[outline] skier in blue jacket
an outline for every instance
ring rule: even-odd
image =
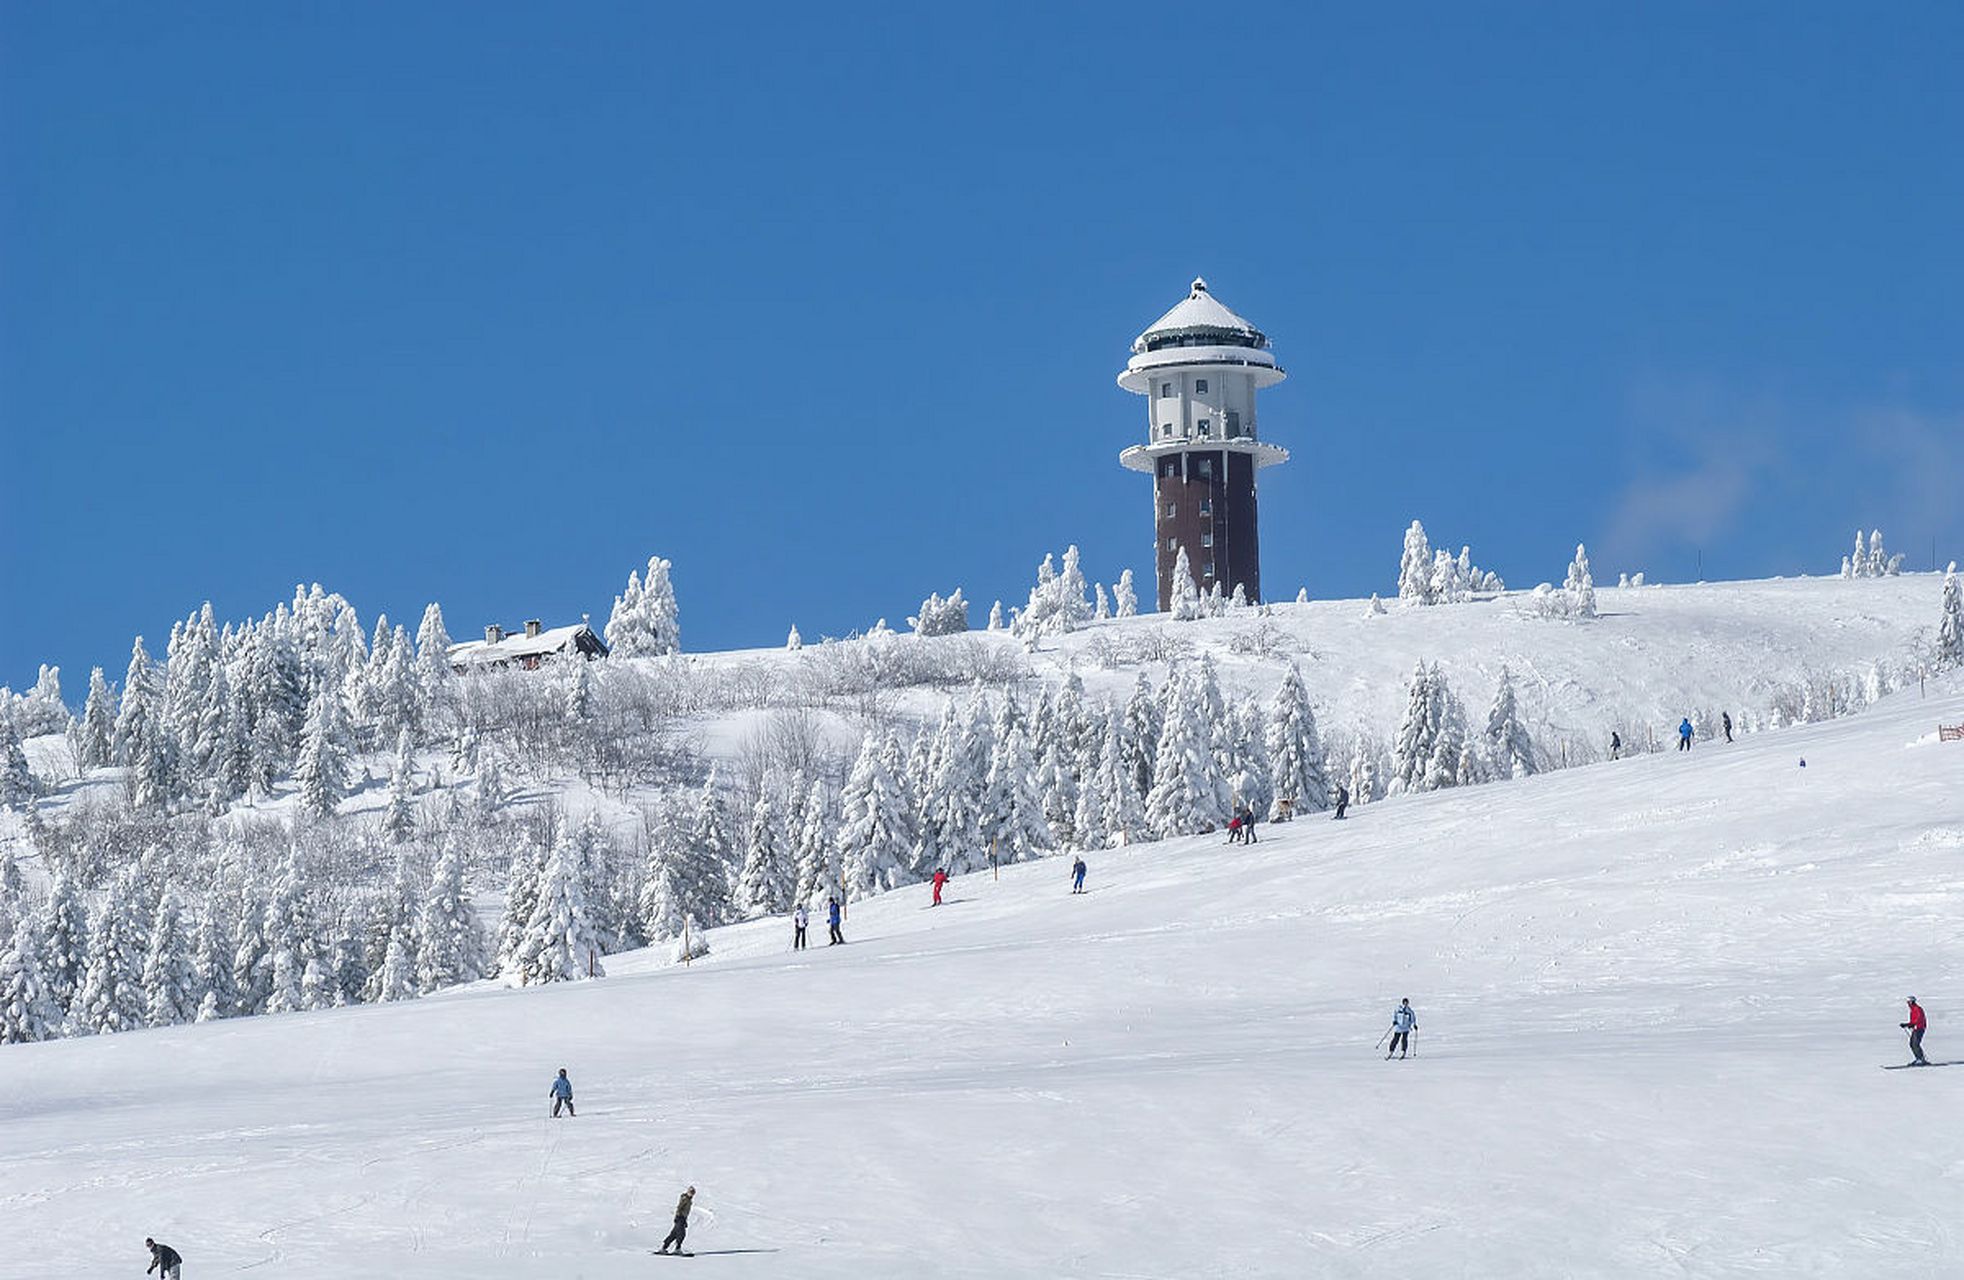
[[[1691,751],[1694,729],[1687,716],[1681,723],[1679,727],[1680,744],[1678,748],[1682,751]]]
[[[1417,1028],[1415,1012],[1410,1005],[1409,998],[1405,998],[1394,1012],[1391,1027],[1392,1034],[1390,1048],[1386,1056],[1388,1061],[1394,1054],[1401,1058],[1405,1057],[1408,1049],[1410,1036]]]
[[[559,1117],[562,1106],[569,1117],[576,1115],[573,1105],[573,1092],[566,1068],[561,1068],[551,1085],[549,1095],[553,1100],[551,1116]]]
[[[828,901],[827,916],[830,936],[828,945],[836,945],[845,942],[841,931],[842,915],[842,906],[836,897],[830,897]]]

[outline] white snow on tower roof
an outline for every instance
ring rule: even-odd
[[[1194,329],[1209,329],[1258,334],[1259,330],[1219,301],[1209,291],[1203,278],[1193,280],[1189,296],[1169,310],[1145,330],[1141,339],[1163,333]]]

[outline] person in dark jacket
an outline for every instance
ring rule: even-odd
[[[682,1251],[682,1245],[687,1233],[688,1219],[696,1189],[691,1185],[682,1194],[678,1201],[675,1212],[672,1231],[664,1241],[658,1252],[667,1253],[672,1244],[678,1254]]]
[[[1255,815],[1251,807],[1243,805],[1240,814],[1242,824],[1243,842],[1251,845],[1259,842],[1256,830],[1256,820]]]
[[[1732,723],[1728,712],[1722,712],[1721,721],[1723,733],[1727,743],[1733,742]]]
[[[1081,856],[1077,856],[1074,860],[1072,871],[1073,894],[1080,894],[1084,892],[1084,882],[1087,871],[1086,864]]]
[[[563,1106],[568,1117],[574,1116],[573,1092],[566,1068],[561,1068],[550,1086],[549,1095],[553,1100],[550,1116],[557,1118],[560,1114]]]
[[[827,916],[830,935],[829,945],[836,945],[845,942],[841,931],[842,915],[841,905],[836,897],[830,897],[828,901]]]
[[[1622,746],[1619,733],[1613,731],[1610,742],[1610,755],[1612,760],[1619,759]]]
[[[1923,1037],[1927,1028],[1927,1016],[1915,997],[1907,997],[1908,1020],[1899,1025],[1910,1032],[1909,1043],[1916,1065],[1928,1065],[1928,1061],[1924,1054],[1921,1046]]]
[[[1350,793],[1345,785],[1339,784],[1335,800],[1334,819],[1339,820],[1345,818],[1346,810],[1350,801]]]
[[[145,1243],[151,1254],[151,1263],[146,1269],[146,1275],[155,1270],[162,1280],[179,1280],[182,1260],[178,1252],[168,1245],[162,1244],[150,1238],[146,1238]]]

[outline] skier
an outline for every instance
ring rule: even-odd
[[[1726,742],[1730,744],[1733,740],[1732,729],[1732,722],[1728,712],[1722,712],[1721,718],[1722,728]]]
[[[1620,734],[1613,731],[1611,736],[1610,745],[1610,751],[1611,759],[1615,760],[1620,758],[1621,744]]]
[[[182,1261],[177,1251],[168,1245],[161,1244],[150,1238],[146,1238],[145,1243],[152,1256],[152,1261],[146,1269],[146,1276],[155,1269],[162,1280],[179,1280]]]
[[[829,945],[836,945],[845,942],[841,931],[842,913],[841,905],[836,897],[829,897],[827,913],[830,937]]]
[[[795,909],[793,914],[794,932],[794,950],[806,949],[807,945],[808,911],[804,904],[800,903]]]
[[[1927,1027],[1927,1016],[1915,997],[1911,996],[1907,998],[1909,1020],[1902,1023],[1901,1027],[1909,1031],[1909,1043],[1916,1065],[1928,1065],[1928,1061],[1922,1050],[1922,1040]]]
[[[1415,1012],[1410,1005],[1409,998],[1405,998],[1393,1015],[1391,1025],[1392,1034],[1389,1051],[1386,1056],[1387,1061],[1395,1054],[1401,1058],[1405,1057],[1409,1044],[1409,1037],[1417,1028]]]
[[[551,1111],[551,1116],[555,1118],[559,1116],[563,1106],[568,1117],[575,1116],[572,1087],[566,1068],[561,1068],[551,1085],[549,1095],[553,1100]]]
[[[1250,807],[1244,805],[1240,812],[1240,817],[1242,822],[1243,842],[1251,845],[1259,842],[1256,830],[1256,820],[1255,815]]]
[[[1334,820],[1343,820],[1350,800],[1350,794],[1346,786],[1340,783],[1338,787],[1335,802]]]
[[[1678,731],[1680,739],[1679,751],[1691,751],[1694,729],[1687,716],[1682,721]]]
[[[1084,892],[1084,882],[1087,870],[1085,862],[1081,856],[1077,856],[1074,860],[1072,871],[1073,894],[1080,894]]]
[[[687,1221],[692,1205],[695,1189],[692,1184],[682,1194],[677,1203],[672,1231],[657,1252],[668,1253],[671,1243],[678,1254],[682,1252],[682,1245],[687,1232]]]
[[[1228,839],[1227,843],[1231,845],[1240,843],[1242,836],[1242,822],[1238,813],[1230,818],[1228,825]]]
[[[937,868],[932,877],[932,905],[937,906],[942,905],[942,891],[949,878],[945,868]]]

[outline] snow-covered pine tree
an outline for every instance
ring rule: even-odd
[[[896,887],[905,877],[915,841],[900,789],[887,770],[883,755],[889,743],[870,733],[862,746],[841,798],[841,818],[837,831],[836,842],[844,891],[851,897],[863,897]]]
[[[341,994],[335,979],[332,962],[317,955],[306,961],[301,978],[301,1006],[308,1011],[337,1007]]]
[[[236,944],[215,901],[210,901],[200,917],[193,944],[193,968],[201,994],[196,1021],[207,1022],[230,1016],[237,1011],[238,993],[232,972]]]
[[[528,847],[514,852],[507,874],[505,911],[500,921],[496,939],[498,969],[508,976],[516,976],[522,951],[539,901],[543,878],[542,850]]]
[[[1128,761],[1133,770],[1135,791],[1141,799],[1150,791],[1156,771],[1156,748],[1164,724],[1160,701],[1145,673],[1141,671],[1123,711],[1123,743]]]
[[[86,972],[89,943],[89,920],[80,889],[65,868],[57,867],[54,873],[49,896],[42,910],[40,961],[50,994],[65,1015],[72,1009]]]
[[[151,919],[147,952],[142,978],[146,1001],[145,1023],[150,1026],[165,1026],[194,1021],[203,994],[198,988],[194,962],[174,891],[167,886],[160,895]]]
[[[1401,720],[1393,750],[1393,789],[1415,791],[1427,789],[1425,783],[1428,769],[1439,744],[1442,703],[1439,697],[1436,668],[1421,659],[1416,664],[1408,686],[1407,707]]]
[[[1578,544],[1564,583],[1564,589],[1569,598],[1571,615],[1577,617],[1597,617],[1597,605],[1585,545]]]
[[[389,789],[389,797],[382,821],[382,828],[392,843],[400,845],[410,840],[415,833],[416,823],[413,755],[409,728],[405,724],[398,733]]]
[[[1443,549],[1436,551],[1429,581],[1427,604],[1452,604],[1463,603],[1469,598],[1470,588],[1459,561],[1448,552]]]
[[[1503,664],[1494,700],[1487,717],[1484,738],[1488,759],[1498,776],[1516,778],[1528,776],[1538,771],[1536,755],[1531,737],[1519,718],[1515,691],[1509,669]]]
[[[1161,732],[1156,748],[1154,782],[1144,801],[1147,824],[1162,838],[1211,831],[1225,824],[1229,817],[1231,794],[1216,754],[1214,738],[1216,720],[1207,707],[1208,699],[1199,672],[1185,669],[1169,673],[1165,690],[1166,704]]]
[[[648,562],[645,580],[631,572],[625,593],[616,599],[604,633],[612,655],[620,657],[662,656],[679,652],[679,612],[670,576],[672,562],[655,555]]]
[[[1275,799],[1271,761],[1266,742],[1266,718],[1259,703],[1251,698],[1230,708],[1227,719],[1232,746],[1227,757],[1230,786],[1235,797],[1255,815],[1264,815],[1272,811]]]
[[[299,787],[299,802],[304,811],[319,817],[330,816],[349,789],[352,750],[343,701],[339,689],[330,682],[324,680],[316,689],[311,700],[294,775]]]
[[[466,891],[463,854],[458,841],[450,841],[435,864],[419,916],[417,930],[416,983],[419,990],[426,993],[483,977],[486,969],[485,932]]]
[[[779,915],[789,911],[794,888],[794,874],[777,810],[767,788],[761,791],[753,807],[746,835],[746,853],[738,889],[738,902],[744,918]]]
[[[1277,800],[1288,799],[1294,812],[1320,811],[1328,806],[1328,784],[1325,772],[1324,755],[1313,712],[1298,667],[1292,662],[1270,704],[1266,740],[1270,763],[1273,793]]]
[[[78,763],[85,768],[101,767],[112,763],[115,758],[116,699],[100,667],[93,667],[91,673],[89,689],[78,736]]]
[[[1031,859],[1055,847],[1053,836],[1044,814],[1043,801],[1022,728],[1012,725],[994,755],[987,783],[985,830],[981,839],[980,864],[986,866],[992,851],[997,862],[1002,864]]]
[[[374,982],[374,998],[379,1001],[390,1002],[417,998],[419,994],[417,963],[417,944],[410,929],[399,929],[392,932],[385,948],[383,960]],[[299,998],[304,1005],[304,990]]]
[[[250,793],[261,771],[256,759],[248,710],[243,693],[221,666],[214,675],[217,723],[210,733],[210,761],[205,796],[211,812],[222,815],[234,800]]]
[[[1136,616],[1138,612],[1138,602],[1132,569],[1127,568],[1122,571],[1114,590],[1114,595],[1117,617],[1123,618]]]
[[[842,892],[834,852],[834,825],[829,797],[821,780],[813,780],[799,815],[800,824],[795,849],[795,882],[793,905],[809,905],[828,896],[836,896]]]
[[[1105,790],[1107,778],[1101,769],[1095,766],[1082,777],[1078,788],[1076,805],[1071,824],[1072,843],[1069,847],[1085,850],[1105,849],[1111,845],[1110,834],[1105,825],[1111,809],[1111,801]]]
[[[1415,519],[1405,534],[1398,585],[1398,597],[1404,604],[1416,606],[1428,605],[1435,602],[1432,593],[1432,581],[1434,558],[1427,536],[1421,522]]]
[[[1950,561],[1942,586],[1940,618],[1936,638],[1936,660],[1940,667],[1964,666],[1964,585],[1960,585],[1957,562]]]
[[[945,599],[937,593],[932,593],[921,603],[917,615],[908,618],[908,622],[915,634],[922,636],[938,636],[964,633],[969,630],[968,615],[968,602],[964,599],[962,589],[958,587]]]
[[[1169,613],[1175,621],[1191,621],[1199,619],[1203,614],[1204,610],[1198,587],[1193,575],[1190,560],[1183,544],[1178,550],[1171,583],[1172,597],[1169,603]]]
[[[1047,737],[1037,769],[1037,785],[1042,815],[1049,831],[1045,848],[1076,847],[1074,824],[1079,795],[1073,750],[1068,753],[1063,743],[1068,734],[1058,728],[1053,718],[1053,730]]]
[[[593,718],[593,696],[591,670],[591,663],[583,659],[561,664],[564,668],[566,689],[564,705],[564,712],[567,722],[576,728],[584,726]]]
[[[138,896],[133,876],[127,872],[109,893],[90,922],[88,963],[70,1015],[71,1025],[78,1034],[108,1034],[141,1027],[146,1013],[143,984],[144,957],[140,926],[134,915]]]
[[[452,645],[439,604],[431,602],[426,607],[418,628],[413,676],[418,706],[417,733],[422,742],[430,744],[440,741],[447,731],[455,711],[457,692],[457,677],[450,663],[449,652]]]
[[[529,985],[606,976],[598,960],[600,943],[591,921],[578,847],[569,824],[562,824],[561,836],[555,841],[540,881],[537,903],[528,922],[513,972],[520,984]]]
[[[1108,720],[1099,763],[1101,783],[1107,806],[1101,824],[1107,847],[1138,842],[1147,839],[1150,833],[1145,818],[1142,792],[1138,784],[1139,768],[1126,746],[1126,718],[1115,713]]]
[[[1104,583],[1100,582],[1094,585],[1094,595],[1095,605],[1093,618],[1100,621],[1107,620],[1112,616],[1110,601]]]
[[[797,651],[803,648],[802,638],[797,627],[794,623],[789,630],[785,647],[787,651]]]
[[[44,940],[42,921],[24,913],[17,920],[0,919],[0,1045],[30,1043],[56,1038],[63,1032],[64,1012],[53,993],[42,960]]]
[[[0,809],[26,809],[34,797],[34,788],[31,771],[21,738],[12,716],[6,708],[0,707]]]
[[[693,883],[693,896],[688,909],[705,928],[726,923],[731,917],[730,888],[736,866],[736,842],[723,793],[719,767],[713,763],[708,775],[697,796],[688,847],[690,856],[690,878]]]

